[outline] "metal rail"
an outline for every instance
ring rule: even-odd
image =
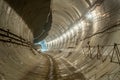
[[[88,46],[86,46],[82,48],[83,52],[83,53],[85,56],[90,58],[91,59],[95,59],[95,58],[99,60],[102,60],[102,62],[106,61],[108,57],[109,59],[110,57],[110,62],[119,64],[120,66],[120,51],[118,46],[120,46],[120,44],[114,43],[114,45],[103,45],[91,46],[88,42]],[[102,52],[104,48],[106,48],[107,47],[112,47],[110,51],[106,54],[105,54]],[[86,48],[87,51],[85,51]],[[116,60],[115,61],[115,59],[116,59]]]
[[[55,66],[53,59],[50,57],[52,56],[46,55],[49,61],[50,66],[49,67],[48,80],[55,80],[55,74],[54,76],[55,73],[54,68],[55,68],[54,64]]]

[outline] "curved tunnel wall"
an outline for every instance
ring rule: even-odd
[[[38,21],[40,13],[35,13],[38,14],[39,15],[33,15],[32,14],[31,10],[30,6],[33,5],[35,6],[35,4],[31,2],[30,3],[31,5],[27,4],[25,8],[23,7],[25,6],[21,6],[23,0],[19,0],[21,3],[17,2],[18,0],[0,0],[0,80],[20,80],[24,78],[27,73],[37,65],[41,63],[38,63],[42,60],[44,61],[41,62],[47,63],[45,62],[46,58],[37,52],[32,47],[33,42],[35,34],[33,37],[33,30],[36,30],[36,25],[38,28],[38,32],[42,30],[43,28],[37,26],[42,26],[42,24],[35,25],[33,25],[38,23],[42,21]],[[47,10],[49,7],[46,6],[46,11],[44,8],[46,15],[41,17],[44,18],[47,17]],[[37,11],[38,8],[33,8],[33,14],[34,14],[34,11]],[[33,19],[34,16],[39,16],[38,18]],[[24,11],[21,11],[21,7],[22,9],[23,10],[24,8],[26,13],[24,13]],[[35,33],[37,37],[37,35],[39,34]],[[29,20],[31,21],[29,23],[28,19]],[[46,21],[44,20],[42,20],[44,22]],[[50,1],[46,1],[48,2]],[[47,4],[49,3],[45,3]],[[26,20],[27,18],[28,20]],[[44,58],[45,60],[43,60]],[[37,4],[37,1],[36,2]],[[45,8],[45,5],[44,6]],[[23,14],[25,15],[22,15]]]
[[[48,34],[48,36],[44,39],[46,40],[48,44],[47,43],[48,49],[52,51],[51,55],[53,54],[55,49],[55,54],[53,55],[54,59],[58,59],[62,58],[70,63],[75,67],[77,68],[77,71],[76,71],[72,73],[82,72],[85,76],[87,78],[91,80],[106,80],[108,79],[108,75],[110,75],[110,79],[113,80],[113,77],[115,77],[115,80],[119,80],[119,76],[115,76],[111,74],[114,73],[119,72],[119,63],[117,58],[114,54],[114,58],[117,63],[111,62],[109,57],[111,57],[110,51],[117,45],[119,49],[118,43],[120,42],[119,37],[120,31],[119,33],[120,4],[119,6],[120,2],[119,0],[91,0],[91,2],[88,1],[90,0],[81,0],[76,1],[70,0],[69,1],[65,0],[53,0],[52,5],[52,11],[53,21],[51,29]],[[45,61],[40,59],[46,59],[44,58],[40,58],[44,56],[42,56],[35,51],[29,47],[25,47],[21,45],[19,46],[18,47],[15,43],[14,45],[10,43],[2,43],[1,41],[0,46],[0,56],[1,54],[0,61],[0,79],[13,80],[18,80],[24,77],[26,72],[27,72],[34,67],[34,65],[38,64],[39,60],[43,61]],[[30,23],[35,19],[30,18],[33,17],[32,13],[28,15],[29,11],[23,16],[27,15],[30,22],[28,20],[28,25],[26,19],[24,19],[20,13],[19,15],[19,9],[21,12],[21,8],[19,5],[15,6],[15,4],[10,4],[9,0],[3,1],[5,0],[0,0],[0,28],[6,30],[8,35],[9,31],[23,38],[27,41],[33,42],[33,31],[34,25]],[[97,55],[98,48],[102,49],[101,54]],[[40,18],[36,18],[35,22],[34,22],[37,26],[37,21],[38,23]],[[7,40],[12,41],[8,39],[10,38],[1,37],[2,40]],[[28,4],[25,10],[27,10],[27,7],[32,6],[32,4]],[[101,58],[107,59],[103,62]],[[107,58],[105,56],[109,54],[110,54]],[[36,29],[36,36],[38,32]],[[34,11],[37,11],[36,7]],[[43,30],[43,27],[39,29]],[[13,7],[11,9],[10,5]],[[92,53],[91,57],[90,51]],[[34,53],[38,55],[36,55],[32,54]],[[1,33],[3,34],[3,32],[0,32]],[[40,55],[41,57],[37,56]],[[35,5],[34,2],[33,5]],[[95,58],[93,58],[94,55]],[[45,19],[46,15],[44,18]],[[38,24],[39,25],[42,23]],[[42,32],[41,30],[40,33]],[[60,50],[62,51],[57,51]]]
[[[53,56],[57,59],[63,58],[67,61],[69,62],[79,70],[75,72],[82,72],[85,76],[87,78],[91,80],[108,80],[106,79],[115,80],[119,80],[119,77],[115,76],[114,77],[115,73],[119,73],[120,68],[119,67],[119,55],[118,57],[115,51],[113,54],[114,48],[114,47],[118,47],[118,51],[120,48],[119,44],[120,42],[119,38],[120,30],[119,32],[120,22],[120,1],[118,0],[87,0],[75,1],[69,0],[71,1],[61,1],[61,3],[58,1],[53,1],[53,19],[52,28],[49,33],[51,35],[49,35],[44,39],[47,41],[47,45],[49,50],[53,52],[50,53],[55,53]],[[81,6],[77,4],[82,4],[82,6]],[[108,78],[108,76],[110,77],[112,78]],[[120,54],[119,51],[118,54]],[[60,4],[63,3],[65,4]]]
[[[89,6],[88,7],[87,2],[81,1],[71,1],[71,3],[67,2],[68,1],[63,1],[64,5],[62,3],[61,5],[59,1],[53,1],[53,9],[52,7],[53,13],[53,19],[52,28],[50,32],[49,31],[49,36],[45,39],[48,43],[48,47],[53,45],[53,47],[57,48],[69,47],[71,43],[73,46],[74,46],[78,39],[78,42],[87,39],[85,38],[90,38],[95,35],[98,34],[106,29],[106,30],[112,27],[117,24],[119,25],[119,18],[115,18],[118,17],[119,17],[119,1],[114,1],[114,0],[110,2],[109,4],[107,0],[100,0],[96,1],[94,0],[92,4],[91,2],[91,6]],[[65,46],[58,46],[56,45],[61,44]],[[83,3],[82,6],[81,6],[77,4]],[[84,9],[79,9],[82,8]],[[72,23],[71,21],[72,19]],[[52,48],[51,46],[50,48]]]
[[[23,20],[16,12],[16,11],[11,8],[5,1],[1,0],[0,3],[0,7],[1,5],[0,10],[1,10],[0,15],[0,27],[4,29],[4,30],[8,30],[13,33],[24,38],[25,39],[32,42],[33,38],[33,35],[31,31],[28,27],[28,26]],[[20,23],[22,24],[19,24]]]
[[[24,21],[26,25],[27,23],[27,25],[31,30],[33,32],[34,38],[34,42],[37,42],[41,40],[47,36],[47,32],[49,31],[51,25],[51,21],[52,17],[51,18],[50,4],[51,4],[50,0],[34,0],[36,1],[30,0],[19,0],[21,1],[13,0],[3,0],[6,2],[10,5],[13,10],[14,8],[14,10]]]

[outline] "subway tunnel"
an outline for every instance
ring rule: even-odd
[[[120,80],[120,0],[0,0],[0,80]]]

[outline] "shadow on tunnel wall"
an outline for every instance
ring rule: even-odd
[[[51,1],[49,0],[5,0],[17,13],[18,15],[22,17],[22,18],[31,30],[33,32],[34,36],[34,42],[36,42],[40,41],[45,38],[48,34],[49,29],[50,30],[52,19],[52,13],[50,9],[50,5]]]

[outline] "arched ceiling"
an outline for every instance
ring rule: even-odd
[[[52,11],[52,17],[53,15],[52,22],[52,26],[50,32],[49,30],[49,35],[44,39],[47,41],[48,45],[53,43],[55,42],[55,45],[52,46],[54,46],[58,44],[63,44],[61,43],[65,44],[64,43],[67,45],[67,43],[71,42],[71,38],[77,34],[75,33],[74,32],[73,27],[77,26],[75,25],[80,25],[79,23],[81,19],[81,17],[85,15],[88,11],[90,7],[89,3],[88,5],[89,0],[88,1],[82,0],[52,0],[52,5],[51,3]],[[59,47],[61,46],[57,46],[56,48]],[[69,44],[68,48],[70,46]]]
[[[52,23],[51,28],[49,32],[47,37],[45,39],[47,43],[49,50],[52,49],[60,49],[64,48],[75,47],[79,41],[83,41],[84,40],[89,39],[90,42],[90,39],[94,42],[95,39],[98,40],[96,39],[98,38],[91,39],[91,37],[96,35],[100,33],[106,29],[110,30],[109,29],[109,26],[110,28],[112,24],[113,25],[118,21],[114,20],[114,23],[110,23],[113,22],[109,19],[113,18],[119,15],[113,15],[116,13],[118,14],[120,12],[117,12],[119,9],[119,0],[115,1],[116,0],[110,0],[112,2],[110,3],[109,4],[108,0],[52,0],[51,4],[52,14]],[[116,12],[111,12],[115,9]],[[80,44],[84,44],[84,41],[83,43]],[[107,25],[109,24],[110,26]],[[111,16],[113,17],[110,17]]]

